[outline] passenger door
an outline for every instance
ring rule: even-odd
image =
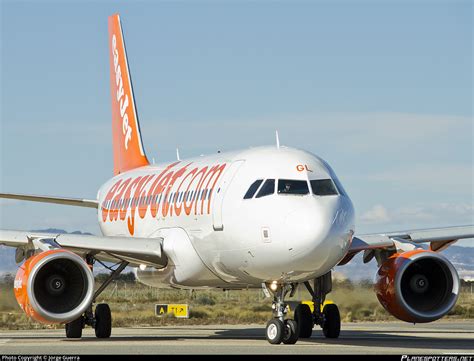
[[[224,227],[223,223],[222,208],[225,195],[228,189],[231,182],[238,170],[244,162],[244,160],[237,160],[230,164],[229,168],[225,172],[216,192],[213,201],[212,211],[213,221],[213,227],[215,231],[222,231]]]

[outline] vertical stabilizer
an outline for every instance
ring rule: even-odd
[[[145,154],[142,142],[130,75],[119,14],[115,14],[108,18],[110,57],[110,62],[112,117],[114,174],[118,174],[139,167],[148,165],[149,162]]]

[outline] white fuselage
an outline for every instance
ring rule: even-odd
[[[98,193],[100,226],[104,235],[154,238],[163,239],[163,250],[169,261],[164,269],[137,270],[138,278],[146,283],[158,286],[239,288],[246,287],[260,287],[261,283],[274,281],[301,282],[325,274],[345,256],[354,232],[354,211],[352,203],[327,163],[313,154],[293,148],[260,147],[243,151],[226,153],[140,168],[118,175],[102,186]],[[329,180],[333,182],[338,194],[315,195],[312,191],[310,180]],[[297,185],[309,187],[307,194],[286,193],[279,180],[301,181]],[[249,188],[256,180],[262,180],[251,198],[243,199]],[[268,193],[269,184],[268,179],[275,179],[274,189]],[[266,184],[268,195],[257,197]]]

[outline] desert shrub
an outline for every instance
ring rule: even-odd
[[[207,294],[201,294],[196,298],[195,303],[199,304],[200,305],[211,305],[211,306],[216,304],[216,300],[211,296]]]
[[[201,319],[210,317],[209,316],[209,314],[207,312],[198,310],[190,310],[189,314],[190,318],[196,318]]]

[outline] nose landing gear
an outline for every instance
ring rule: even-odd
[[[291,319],[285,320],[285,316],[288,310],[288,306],[284,301],[285,296],[290,291],[292,296],[296,289],[296,286],[292,284],[290,285],[278,285],[277,289],[274,292],[274,300],[272,305],[274,317],[267,323],[266,330],[266,337],[269,343],[274,344],[279,344],[283,342],[285,344],[295,344],[299,337],[299,329],[296,321]]]

